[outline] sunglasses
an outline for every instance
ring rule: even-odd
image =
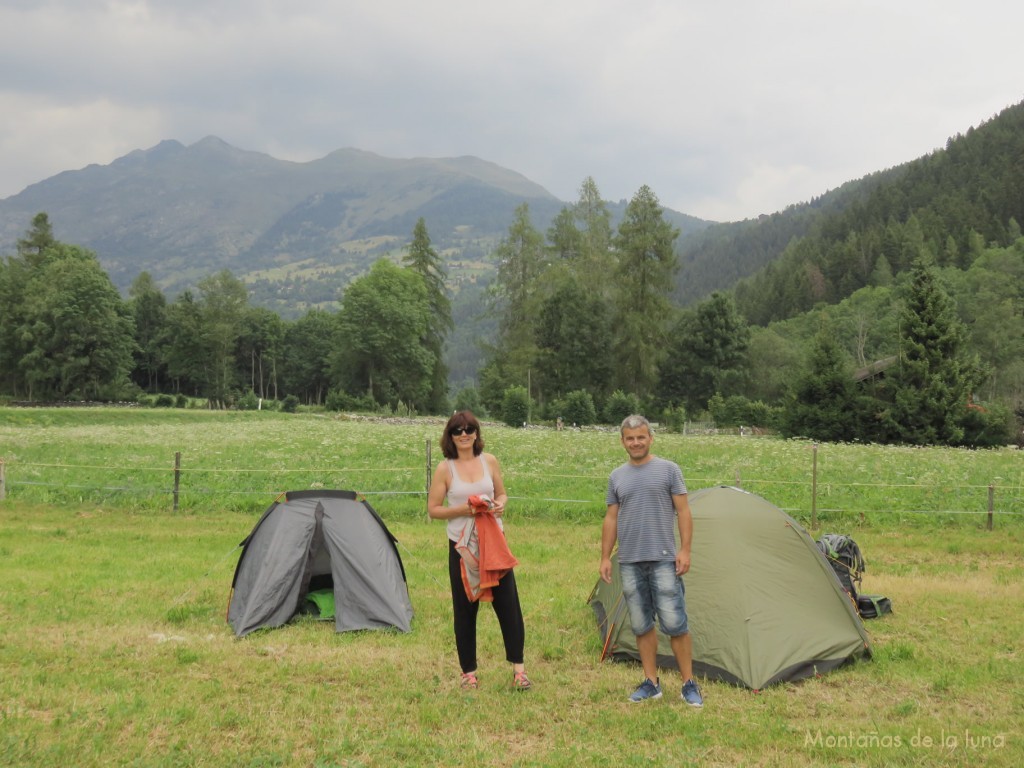
[[[465,427],[455,427],[450,430],[450,435],[455,436],[460,436],[464,434],[468,434],[471,435],[476,433],[477,429],[475,426],[470,425]]]

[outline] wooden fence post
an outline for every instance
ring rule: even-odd
[[[426,451],[425,476],[426,482],[425,487],[428,494],[429,492],[432,476],[432,443],[430,438],[426,438]]]
[[[179,509],[180,470],[181,468],[181,455],[180,451],[175,453],[174,477],[173,484],[173,512],[177,513]]]
[[[990,484],[988,487],[988,529],[992,530],[992,510],[995,509],[995,486]],[[0,467],[4,467],[1,463]],[[4,499],[1,495],[0,499]]]
[[[817,527],[816,505],[817,497],[817,460],[818,446],[816,442],[813,446],[812,477],[811,500],[811,529],[816,531]]]

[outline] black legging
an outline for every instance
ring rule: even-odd
[[[468,600],[461,574],[461,557],[455,548],[454,542],[449,541],[449,572],[453,605],[455,639],[461,668],[464,673],[477,670],[476,639],[476,624],[480,602]],[[512,664],[524,663],[525,628],[514,573],[511,569],[492,590],[493,600],[492,604],[503,636],[506,658]]]

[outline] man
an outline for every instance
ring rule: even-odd
[[[682,577],[690,568],[692,532],[692,518],[687,498],[687,490],[680,467],[674,462],[650,454],[653,437],[649,422],[643,416],[630,415],[621,423],[620,439],[630,459],[611,473],[606,497],[607,509],[603,524],[600,576],[608,584],[612,578],[611,554],[617,540],[619,565],[624,597],[637,643],[645,679],[630,697],[631,703],[660,698],[662,691],[657,673],[657,635],[655,617],[670,641],[683,683],[680,697],[694,708],[703,706],[702,694],[692,678],[692,640],[689,634]],[[676,550],[675,528],[679,532],[680,546]]]

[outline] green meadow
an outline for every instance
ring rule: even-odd
[[[654,451],[681,463],[690,488],[735,484],[775,502],[812,531],[851,533],[868,559],[863,590],[891,597],[894,613],[867,623],[875,658],[817,678],[755,692],[705,680],[702,712],[684,706],[673,682],[661,701],[632,706],[625,699],[641,676],[635,664],[599,661],[600,643],[587,599],[596,579],[606,474],[625,457],[614,430],[513,429],[485,423],[486,446],[501,459],[511,499],[505,529],[515,554],[527,628],[527,664],[536,689],[514,694],[496,623],[486,608],[480,616],[480,690],[461,693],[450,620],[444,527],[424,516],[427,465],[437,462],[441,420],[387,421],[328,415],[121,409],[0,409],[4,501],[0,501],[0,765],[21,766],[531,766],[967,766],[1024,765],[1024,666],[1019,616],[1024,600],[1024,465],[1018,450],[972,451],[806,443],[761,437],[656,435]],[[237,640],[224,620],[239,543],[280,491],[316,487],[352,489],[364,494],[399,540],[415,614],[412,632],[334,633],[331,625],[306,619]]]

